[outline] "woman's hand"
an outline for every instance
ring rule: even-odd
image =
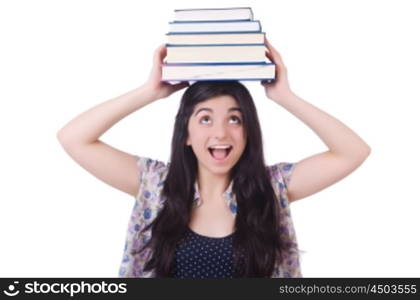
[[[275,64],[275,80],[270,82],[266,81],[261,82],[265,89],[266,95],[268,98],[277,102],[280,101],[293,93],[289,86],[287,74],[287,70],[283,62],[279,52],[268,42],[267,38],[265,38],[265,42],[267,49],[268,47],[269,52],[266,52],[266,56]]]
[[[162,77],[162,69],[163,61],[166,56],[166,49],[165,44],[161,44],[154,52],[153,65],[149,77],[147,81],[143,86],[151,93],[156,100],[158,99],[165,98],[169,96],[173,93],[190,85],[188,82],[183,82],[173,85],[166,82],[161,81]]]

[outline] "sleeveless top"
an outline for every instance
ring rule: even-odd
[[[162,194],[164,182],[169,170],[170,162],[166,163],[162,161],[153,159],[146,157],[140,157],[135,155],[139,171],[139,178],[140,186],[137,194],[129,221],[128,226],[122,259],[119,270],[119,277],[132,277],[151,278],[156,277],[154,270],[144,270],[145,266],[152,256],[153,250],[149,247],[139,254],[138,252],[150,239],[152,234],[150,229],[143,231],[143,229],[153,221],[163,207],[166,199]],[[295,163],[282,162],[266,167],[279,205],[279,212],[280,216],[279,223],[280,237],[288,249],[283,254],[283,263],[277,263],[271,277],[273,278],[294,277],[302,277],[300,266],[300,256],[302,251],[299,250],[298,246],[287,194],[287,189]],[[232,214],[236,216],[238,208],[235,195],[232,190],[233,180],[227,189],[223,194],[223,197]],[[195,183],[195,189],[194,202],[198,207],[202,202],[199,192],[197,183]],[[180,252],[184,249],[181,247]]]
[[[233,248],[232,241],[234,233],[224,237],[212,237],[200,235],[189,228],[185,236],[178,245],[175,252],[175,256],[173,264],[173,277],[178,278],[233,278]]]

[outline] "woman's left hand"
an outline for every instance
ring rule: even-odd
[[[261,84],[265,87],[266,96],[270,99],[277,102],[280,101],[293,93],[290,88],[287,75],[287,70],[283,62],[279,52],[268,42],[267,38],[265,38],[265,44],[269,52],[266,52],[266,56],[275,64],[275,80],[270,82],[266,81],[262,81]]]

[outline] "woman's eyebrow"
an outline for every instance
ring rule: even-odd
[[[203,111],[207,111],[213,113],[213,110],[211,108],[207,108],[206,107],[198,109],[196,113],[193,115],[196,116],[199,112]],[[228,109],[228,112],[237,111],[241,112],[242,114],[242,110],[238,107],[232,107]]]

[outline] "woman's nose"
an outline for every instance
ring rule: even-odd
[[[213,133],[215,137],[221,139],[225,137],[227,132],[227,129],[224,124],[215,124]]]

